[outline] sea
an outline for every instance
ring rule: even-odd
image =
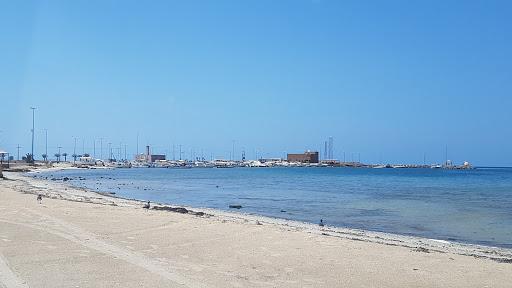
[[[468,170],[422,169],[379,169],[327,167],[318,168],[292,168],[196,168],[190,169],[156,168],[100,169],[67,170],[56,172],[46,172],[38,177],[69,177],[72,185],[96,191],[115,193],[116,196],[184,206],[213,208],[228,211],[233,211],[319,224],[320,218],[327,225],[360,229],[498,247],[512,248],[512,168],[480,168]],[[231,209],[228,205],[242,205],[241,210]]]

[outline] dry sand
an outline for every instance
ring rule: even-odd
[[[210,215],[202,216],[141,209],[141,202],[109,197],[81,189],[72,188],[64,184],[28,178],[15,173],[4,173],[10,180],[0,180],[0,287],[512,287],[512,250],[457,244],[441,241],[355,230],[328,227],[321,229],[315,225],[205,209],[198,209]],[[41,205],[35,200],[38,192],[45,196]]]

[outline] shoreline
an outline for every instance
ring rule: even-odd
[[[114,197],[70,186],[68,182],[55,182],[16,173],[6,173],[7,180],[0,180],[0,287],[184,287],[375,287],[509,287],[512,270],[512,254],[510,250],[359,230],[325,227],[294,221],[208,209],[189,208],[195,213],[172,213],[168,211],[141,208],[144,202]],[[36,194],[45,194],[41,204],[36,201]]]
[[[507,248],[442,240],[390,233],[343,227],[327,226],[321,227],[311,223],[233,211],[225,211],[217,209],[202,207],[193,207],[166,203],[152,202],[152,204],[160,207],[163,212],[172,213],[181,213],[174,211],[165,211],[166,208],[183,208],[192,215],[198,214],[216,218],[221,221],[225,221],[271,225],[296,231],[302,231],[307,233],[356,241],[360,241],[378,244],[408,248],[427,253],[431,252],[448,253],[492,260],[501,263],[512,263],[512,248]],[[107,192],[95,191],[87,188],[77,187],[65,182],[55,182],[23,175],[23,173],[34,174],[42,172],[57,171],[71,169],[84,169],[73,167],[55,167],[34,170],[27,172],[5,172],[8,179],[24,182],[28,187],[20,192],[31,194],[39,194],[32,189],[45,189],[43,195],[48,198],[95,204],[128,207],[135,209],[143,209],[144,200],[125,198]],[[152,210],[156,210],[153,205]]]

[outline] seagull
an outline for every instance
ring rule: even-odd
[[[320,219],[319,227],[320,225],[320,227],[324,227],[323,219]]]
[[[148,201],[147,204],[146,204],[142,207],[145,209],[150,209],[150,201]]]

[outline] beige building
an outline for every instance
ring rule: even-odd
[[[287,161],[290,162],[310,163],[319,163],[319,153],[317,152],[307,151],[301,154],[287,154]]]

